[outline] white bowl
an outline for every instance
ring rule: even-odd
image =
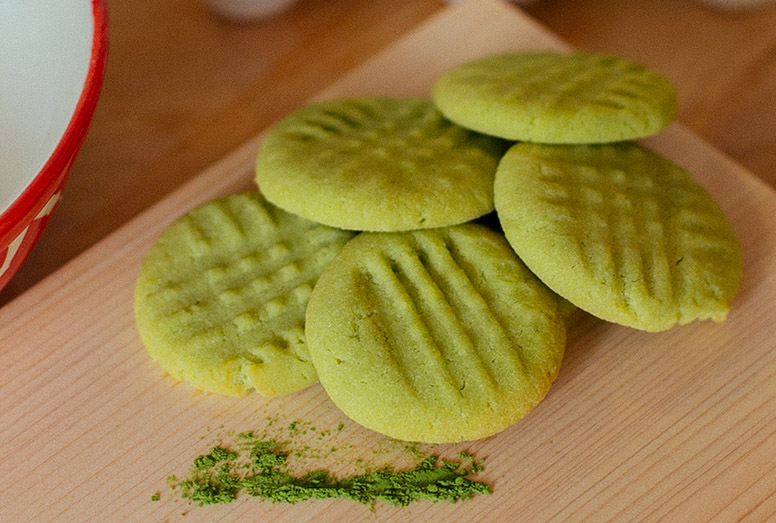
[[[0,288],[4,286],[25,258],[42,233],[59,199],[71,164],[82,143],[93,114],[103,77],[107,48],[105,0],[0,0],[0,132]]]
[[[298,0],[201,0],[210,10],[222,18],[232,21],[239,22],[248,22],[271,17],[276,15],[284,11],[293,5]]]

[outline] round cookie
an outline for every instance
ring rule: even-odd
[[[399,233],[363,233],[350,242],[323,273],[311,295],[306,318],[306,332],[311,356],[322,384],[335,404],[349,417],[371,429],[398,439],[436,443],[477,439],[495,434],[527,414],[545,396],[560,367],[565,345],[565,328],[553,294],[520,262],[502,235],[478,225],[466,224],[452,227]]]
[[[577,306],[602,319],[648,331],[658,331],[699,319],[724,320],[741,278],[742,252],[732,227],[717,204],[685,170],[638,144],[628,142],[619,144],[563,146],[518,143],[508,151],[500,163],[495,182],[495,205],[507,239],[527,266],[555,292]]]
[[[351,237],[352,233],[329,228],[292,215],[267,204],[258,193],[246,193],[208,202],[194,209],[168,227],[150,250],[138,275],[135,290],[135,315],[140,336],[150,355],[176,379],[187,381],[200,389],[231,395],[242,395],[254,388],[263,395],[272,396],[293,392],[318,381],[308,354],[303,331],[305,310],[313,285],[324,268]]]
[[[508,139],[544,143],[605,143],[645,137],[657,133],[674,119],[676,108],[676,91],[665,77],[622,58],[583,53],[565,54],[550,52],[523,52],[491,56],[458,66],[441,77],[433,88],[433,100],[444,115],[460,125],[484,133]]]
[[[492,182],[498,161],[507,146],[504,142],[462,128],[446,120],[429,101],[412,99],[364,98],[322,102],[302,107],[274,126],[262,144],[257,158],[256,179],[261,191],[270,202],[292,213],[328,225],[350,230],[395,231],[437,227],[465,222],[492,211]]]

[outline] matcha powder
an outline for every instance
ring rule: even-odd
[[[405,506],[416,500],[444,501],[453,502],[470,499],[477,494],[491,494],[491,488],[486,484],[467,477],[482,470],[482,466],[469,454],[461,453],[458,460],[446,460],[433,455],[425,457],[409,470],[396,470],[389,468],[338,479],[322,469],[296,476],[287,470],[286,461],[288,454],[278,442],[255,437],[252,433],[239,434],[246,452],[239,453],[221,446],[214,447],[210,453],[196,458],[188,479],[171,478],[171,486],[178,489],[183,497],[191,500],[201,506],[233,502],[240,493],[276,503],[294,503],[311,499],[344,498],[364,504],[380,501],[395,506]]]

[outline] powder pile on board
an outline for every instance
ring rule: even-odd
[[[173,490],[200,506],[230,503],[245,494],[267,502],[291,504],[311,499],[345,499],[364,504],[373,504],[378,501],[395,506],[404,506],[419,500],[456,502],[470,499],[479,494],[491,494],[491,486],[471,478],[483,469],[482,460],[462,451],[454,460],[420,452],[417,448],[405,446],[404,451],[416,459],[414,466],[400,470],[389,466],[343,477],[338,477],[321,468],[301,473],[292,472],[287,463],[289,456],[300,453],[286,442],[248,432],[238,434],[234,445],[217,445],[207,454],[199,455],[193,462],[192,467],[185,478],[169,477],[168,482]],[[295,432],[299,423],[292,423],[290,432]]]

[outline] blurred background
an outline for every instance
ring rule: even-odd
[[[60,207],[31,257],[0,295],[0,305],[12,299],[248,139],[445,6],[443,0],[298,0],[278,15],[250,22],[236,23],[217,16],[198,0],[108,0],[110,47],[105,82],[90,132],[74,165]],[[679,102],[678,120],[773,187],[776,182],[776,3],[742,9],[719,9],[694,0],[540,0],[519,7],[576,48],[622,55],[662,72],[676,84]],[[463,33],[450,38],[469,38]]]

